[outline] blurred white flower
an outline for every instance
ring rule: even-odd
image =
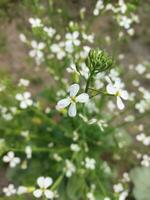
[[[13,184],[9,184],[8,187],[4,187],[3,189],[3,193],[4,192],[6,196],[10,197],[12,195],[16,194],[16,190]]]
[[[66,54],[64,50],[64,44],[65,46],[64,42],[60,42],[57,44],[55,43],[50,46],[50,48],[52,52],[52,53],[56,54],[56,56],[58,60],[62,60],[65,56]]]
[[[45,44],[42,42],[37,43],[37,41],[33,40],[31,43],[31,45],[33,49],[31,51],[30,49],[29,56],[36,59],[38,65],[38,62],[40,65],[40,62],[43,58],[44,55],[42,51],[45,47]]]
[[[17,166],[20,162],[20,158],[19,157],[15,157],[15,156],[14,152],[11,151],[7,153],[8,154],[3,157],[3,162],[8,163],[10,164],[8,165],[12,168],[16,167],[16,164]]]
[[[98,0],[96,4],[95,8],[93,12],[93,15],[97,16],[98,14],[99,16],[100,10],[101,10],[105,7],[104,6],[103,0]]]
[[[68,177],[68,178],[72,176],[73,173],[75,173],[76,169],[75,165],[70,161],[67,159],[66,161],[65,159],[65,163],[66,165],[64,170],[65,170],[66,177]]]
[[[76,96],[78,92],[80,87],[79,86],[78,84],[74,84],[70,86],[68,90],[69,94],[69,97],[66,98],[59,101],[58,102],[56,106],[56,109],[60,110],[68,106],[69,106],[68,113],[69,116],[71,117],[75,117],[77,112],[76,109],[76,103],[81,102],[79,103],[84,103],[88,102],[89,98],[89,95],[87,93],[83,93],[77,96]]]
[[[25,43],[26,41],[27,43],[27,38],[26,37],[22,32],[19,36],[20,40]]]
[[[29,80],[22,78],[19,80],[18,86],[25,86],[25,87],[29,86],[30,82]]]
[[[30,92],[25,92],[22,94],[18,93],[17,95],[16,93],[16,98],[19,102],[20,100],[20,108],[25,109],[30,106],[33,105],[33,101],[30,99],[31,95]]]
[[[138,74],[142,75],[146,70],[145,66],[143,64],[139,64],[135,67],[135,71],[136,70]]]
[[[118,18],[118,22],[120,26],[126,28],[124,29],[129,29],[131,25],[132,21],[131,19],[126,16],[119,16]]]
[[[95,159],[87,157],[85,159],[85,166],[87,169],[94,170],[95,168],[96,163]]]
[[[50,38],[51,38],[55,35],[56,31],[54,28],[51,27],[47,28],[49,27],[44,27],[44,29],[43,30],[47,33]]]
[[[72,33],[66,33],[66,37],[65,48],[67,52],[72,53],[74,50],[74,46],[79,46],[80,44],[80,40],[78,39],[79,35],[79,33],[80,32],[76,31]]]
[[[23,186],[19,186],[17,190],[17,194],[20,195],[21,195],[28,192],[27,187]]]
[[[74,144],[74,143],[70,145],[70,149],[75,152],[79,152],[80,150],[80,148],[78,144]]]
[[[33,194],[36,198],[40,198],[44,195],[47,199],[53,199],[54,197],[54,192],[51,190],[47,188],[50,187],[53,183],[53,181],[51,177],[39,177],[37,180],[37,184],[39,187],[39,189],[36,189],[33,193]]]
[[[87,195],[86,195],[88,200],[95,200],[94,194],[92,192],[88,192]]]
[[[146,154],[145,153],[142,157],[141,165],[146,167],[150,167],[150,156],[149,156]]]
[[[114,192],[119,193],[123,191],[124,189],[122,184],[120,183],[113,185],[113,188]]]
[[[25,151],[27,159],[31,159],[32,157],[32,150],[31,146],[26,146],[25,149]]]
[[[120,80],[116,80],[114,84],[110,83],[107,85],[106,89],[108,93],[108,94],[115,95],[117,98],[117,105],[120,110],[124,109],[124,105],[122,101],[122,99],[127,100],[128,98],[128,93],[127,91],[122,89]]]
[[[40,27],[42,26],[41,19],[37,18],[29,18],[29,22],[33,28]]]

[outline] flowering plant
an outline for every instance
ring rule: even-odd
[[[1,166],[6,167],[10,183],[2,188],[2,196],[18,199],[39,199],[44,200],[48,199],[71,200],[123,200],[127,199],[148,200],[148,197],[139,199],[139,186],[135,180],[134,173],[142,179],[141,171],[149,175],[150,159],[146,147],[150,145],[150,138],[144,130],[147,125],[143,118],[149,114],[150,92],[134,77],[149,79],[148,62],[139,63],[134,66],[130,64],[124,67],[122,60],[126,61],[119,45],[123,45],[135,34],[134,24],[139,23],[139,19],[136,14],[137,3],[133,1],[127,3],[123,0],[119,0],[118,3],[111,3],[98,0],[88,19],[92,19],[90,23],[86,18],[86,8],[81,8],[79,14],[79,20],[68,21],[69,16],[65,21],[64,15],[66,3],[61,3],[62,7],[52,0],[47,4],[37,1],[35,7],[35,17],[30,17],[28,23],[31,27],[24,33],[20,33],[20,39],[24,44],[29,53],[30,60],[34,66],[29,78],[21,77],[17,84],[6,75],[1,77],[0,88],[0,108],[1,114],[0,125],[1,133],[0,144]],[[97,18],[107,14],[108,12],[117,24],[114,24],[116,37],[114,43],[110,36],[105,36],[103,41],[99,42],[100,36],[96,31],[91,33],[89,28]],[[33,91],[34,86],[33,75],[39,72],[42,80],[37,83],[43,85],[42,89]],[[136,143],[140,143],[144,146],[139,150]],[[64,19],[65,28],[61,24]],[[48,80],[42,75],[47,74]],[[140,166],[138,170],[135,166]],[[148,188],[148,182],[145,187]]]

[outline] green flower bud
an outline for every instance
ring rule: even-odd
[[[113,63],[114,65],[112,58],[104,51],[99,50],[101,49],[91,49],[89,53],[88,57],[86,61],[86,63],[89,68],[91,72],[96,73],[102,72],[108,70],[109,70],[113,67]]]

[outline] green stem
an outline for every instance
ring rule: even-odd
[[[85,91],[87,94],[89,87],[90,83],[92,79],[94,72],[94,70],[93,70],[90,75],[87,81]]]
[[[64,174],[61,174],[55,182],[51,188],[53,190],[55,190],[55,187],[56,189],[62,180],[64,176]]]

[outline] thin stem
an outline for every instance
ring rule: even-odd
[[[89,87],[90,83],[94,73],[94,70],[93,70],[90,75],[87,81],[85,91],[87,94]]]
[[[55,190],[55,187],[56,189],[62,180],[64,176],[64,174],[61,174],[55,182],[51,188],[53,190]]]

